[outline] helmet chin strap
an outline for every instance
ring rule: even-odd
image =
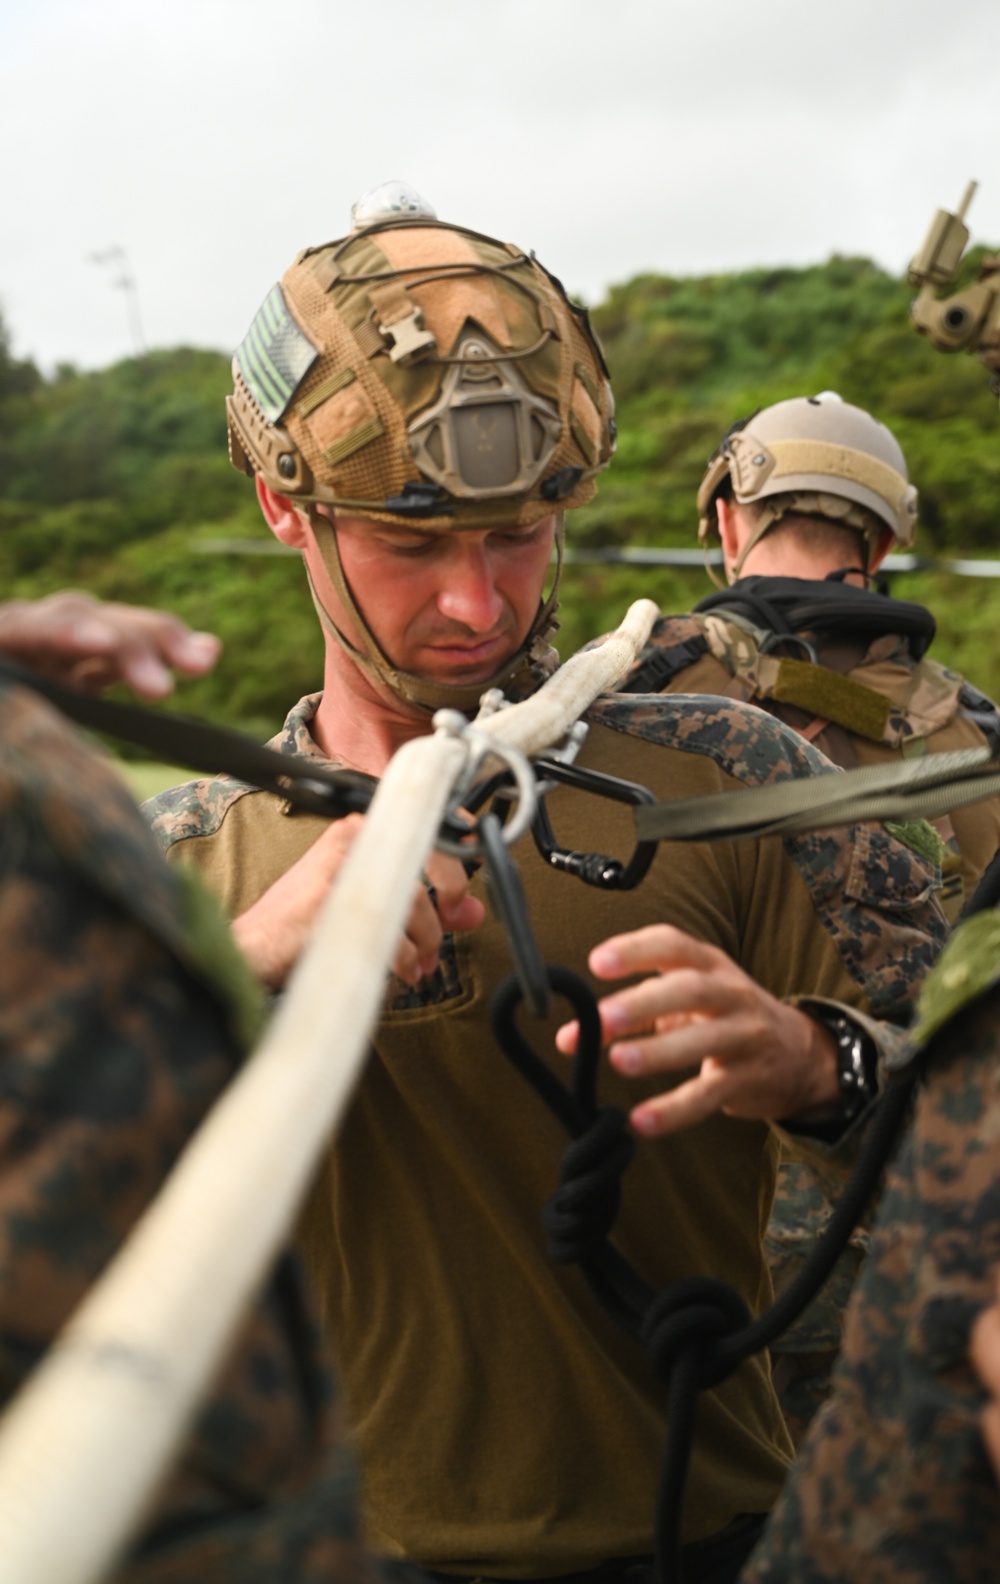
[[[558,625],[555,616],[558,606],[558,590],[562,568],[564,535],[561,515],[556,526],[556,566],[551,592],[542,604],[523,644],[492,677],[472,683],[449,683],[436,681],[395,668],[379,646],[355,600],[342,568],[334,524],[310,502],[303,505],[330,580],[361,638],[362,649],[354,646],[338,627],[323,603],[307,567],[310,592],[322,627],[365,676],[417,710],[432,713],[441,708],[454,708],[470,715],[477,710],[482,694],[493,688],[506,688],[520,672],[527,671],[531,664],[553,659],[554,652],[546,639]]]

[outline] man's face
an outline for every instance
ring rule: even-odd
[[[435,681],[473,683],[490,678],[523,643],[537,614],[553,547],[556,520],[553,514],[526,528],[460,530],[434,534],[336,514],[337,543],[344,576],[374,638],[395,668]],[[350,619],[344,611],[344,631],[350,638]]]

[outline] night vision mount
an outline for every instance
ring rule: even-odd
[[[934,346],[945,351],[967,350],[981,354],[988,367],[1000,368],[1000,255],[985,255],[981,261],[979,277],[971,286],[940,299],[936,294],[953,286],[970,234],[963,219],[978,185],[971,180],[956,213],[937,210],[922,248],[909,267],[909,282],[920,289],[910,311],[915,328],[930,339]]]

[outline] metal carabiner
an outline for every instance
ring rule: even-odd
[[[490,757],[500,760],[513,777],[517,798],[516,808],[511,818],[502,828],[502,839],[509,847],[532,826],[537,811],[538,801],[535,775],[529,760],[518,750],[471,725],[458,710],[438,710],[433,718],[434,729],[462,739],[469,750],[468,766],[456,788],[450,812],[461,806],[473,785],[476,772],[481,764]],[[464,861],[487,856],[474,831],[472,840],[458,842],[440,833],[436,845],[440,851]]]

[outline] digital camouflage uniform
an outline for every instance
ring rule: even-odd
[[[981,1441],[978,1417],[985,1395],[968,1361],[970,1323],[993,1300],[1000,1253],[1000,917],[992,911],[969,920],[951,941],[926,988],[908,1058],[924,1065],[912,1121],[887,1180],[867,1257],[846,1317],[844,1341],[829,1400],[814,1422],[764,1539],[740,1579],[747,1584],[994,1584],[1000,1564],[1000,1493]]]
[[[548,1577],[651,1551],[655,1485],[665,1429],[662,1393],[638,1348],[597,1308],[578,1271],[548,1262],[540,1221],[566,1137],[494,1047],[487,1026],[487,1005],[510,960],[501,930],[491,916],[479,930],[446,940],[439,972],[413,990],[390,984],[368,1067],[302,1224],[303,1247],[319,1290],[361,1455],[368,1521],[375,1545],[433,1568],[501,1577]],[[587,889],[557,873],[524,840],[516,855],[543,958],[585,971],[587,950],[611,933],[665,920],[719,946],[778,997],[803,992],[853,1007],[859,1017],[908,1019],[912,993],[935,955],[945,925],[933,899],[937,871],[875,825],[852,830],[736,843],[662,844],[648,876],[634,892]],[[762,1244],[778,1155],[775,1135],[763,1125],[719,1116],[667,1140],[641,1142],[626,1177],[615,1239],[655,1287],[696,1271],[732,1280],[757,1312],[771,1297]],[[593,706],[579,764],[646,784],[660,799],[696,795],[835,769],[791,732],[746,707],[609,695]],[[285,809],[279,799],[224,779],[192,783],[156,798],[148,811],[169,854],[196,865],[231,913],[241,913],[318,838],[323,820]],[[767,1511],[784,1480],[790,1449],[763,1357],[702,1397],[685,1509],[684,1543],[715,1537],[739,1514]],[[629,810],[560,786],[546,800],[556,838],[572,849],[626,855],[634,843]],[[274,747],[318,757],[309,729],[314,698],[297,705]],[[600,1078],[605,1099],[627,1106],[662,1087],[662,1078],[628,1082],[607,1067]],[[549,1053],[558,1011],[530,1037],[541,1054]],[[882,1050],[894,1048],[887,1029],[874,1025]]]
[[[248,976],[206,895],[164,867],[123,785],[33,693],[0,682],[0,1217],[0,1402],[15,1391],[120,1245],[237,1067],[255,1018]],[[200,1414],[177,1467],[117,1579],[123,1584],[319,1584],[320,1580],[367,1581],[375,1576],[356,1530],[352,1464],[341,1433],[340,1412],[297,1263],[287,1254],[247,1320]]]
[[[664,618],[657,623],[637,670],[653,656],[677,655],[680,663],[662,689],[672,694],[710,694],[739,698],[758,705],[793,727],[845,769],[914,755],[982,747],[1000,737],[1000,716],[991,701],[971,690],[960,676],[925,656],[915,659],[906,636],[889,633],[865,643],[846,637],[819,650],[837,669],[807,662],[796,644],[761,652],[767,632],[725,609]],[[776,1345],[776,1379],[792,1437],[798,1443],[828,1389],[833,1361],[841,1340],[843,1313],[867,1246],[867,1232],[861,1226],[817,1301]],[[768,1256],[776,1288],[781,1291],[796,1275],[833,1212],[809,1167],[788,1159],[781,1166],[774,1209],[767,1236]],[[971,805],[936,823],[944,842],[945,910],[952,921],[1000,844],[1000,798]],[[767,590],[769,579],[757,577],[735,584]]]

